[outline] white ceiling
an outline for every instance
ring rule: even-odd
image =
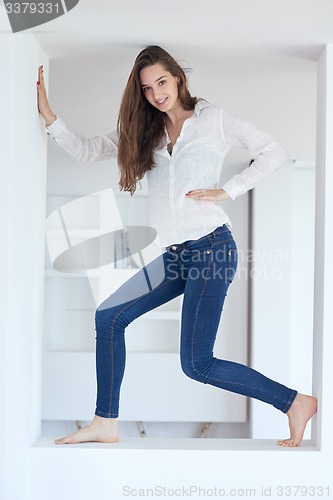
[[[333,0],[205,0],[169,0],[164,2],[153,0],[80,0],[77,6],[66,14],[33,30],[50,58],[60,58],[83,57],[89,54],[111,54],[115,51],[137,51],[146,45],[155,44],[167,47],[173,54],[181,49],[183,53],[190,55],[192,51],[211,51],[215,53],[241,55],[262,52],[289,54],[295,56],[315,59],[322,44],[333,42]]]

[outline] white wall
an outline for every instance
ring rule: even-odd
[[[313,308],[314,286],[314,265],[315,203],[316,169],[308,166],[304,167],[296,164],[293,169],[292,178],[293,193],[292,202],[292,245],[294,256],[291,289],[291,325],[290,347],[292,362],[290,366],[290,382],[302,392],[308,394],[312,392],[312,383],[313,371],[312,367],[313,353]]]
[[[254,190],[253,237],[253,246],[254,254],[252,288],[251,362],[251,366],[273,379],[302,393],[311,394],[312,390],[313,301],[314,263],[314,220],[315,168],[302,168],[290,162],[261,184]],[[287,419],[281,412],[277,412],[274,408],[257,401],[251,401],[252,438],[271,438],[278,439],[288,435]],[[309,439],[312,433],[309,425],[304,436]]]
[[[9,202],[10,198],[9,194],[10,178],[10,145],[8,129],[11,123],[11,117],[9,103],[11,100],[12,90],[10,77],[6,79],[0,78],[0,106],[9,120],[0,119],[1,157],[1,164],[6,166],[2,170],[2,180],[0,184],[0,212],[2,233],[0,249],[0,271],[2,282],[0,289],[0,320],[1,328],[7,333],[8,311],[8,277],[9,249]],[[0,404],[0,498],[4,498],[5,488],[6,440],[6,405]],[[0,390],[2,402],[6,395],[7,345],[7,337],[6,334],[2,336],[2,342],[0,352]],[[0,70],[11,67],[12,49],[13,49],[10,37],[4,37],[0,46]]]
[[[318,413],[319,424],[315,426],[314,437],[324,451],[332,450],[333,436],[333,402],[331,396],[333,338],[332,334],[333,326],[332,304],[333,300],[332,268],[333,240],[333,235],[331,219],[333,211],[332,201],[333,181],[333,145],[332,141],[333,129],[333,45],[329,43],[323,51],[318,61],[318,97],[317,120],[317,164],[316,187],[316,225],[314,311],[314,367],[313,384],[314,390],[320,401]]]
[[[1,294],[1,344],[0,355],[1,375],[0,384],[1,414],[0,429],[1,434],[0,455],[1,471],[5,476],[0,483],[2,497],[8,500],[27,499],[27,447],[40,435],[40,410],[42,314],[46,170],[46,138],[36,106],[37,67],[42,64],[47,68],[48,59],[31,33],[17,35],[1,34],[1,118],[0,122],[1,152],[0,212],[2,235],[0,267],[2,279]],[[1,18],[1,27],[8,30],[9,26]]]
[[[239,449],[223,448],[223,443],[216,443],[216,448],[208,449],[197,443],[178,448],[175,442],[171,441],[172,450],[163,440],[158,440],[156,448],[142,445],[132,450],[130,446],[119,449],[107,445],[89,444],[55,449],[44,443],[42,449],[31,449],[32,465],[37,472],[32,471],[31,499],[66,500],[84,500],[105,498],[119,500],[127,497],[123,495],[125,485],[133,491],[131,498],[190,498],[194,500],[229,497],[240,498],[297,498],[295,491],[302,498],[328,498],[327,486],[333,488],[330,481],[332,452],[325,455],[326,461],[315,451],[302,451],[298,449],[265,449],[265,443],[253,450],[250,444]],[[148,493],[144,496],[139,494],[138,489],[154,489],[157,485],[166,490],[165,496]],[[309,486],[323,486],[323,494],[314,495]],[[179,488],[181,493],[183,485],[187,494],[171,493]],[[189,496],[189,487],[197,488]],[[304,488],[297,490],[297,485]]]

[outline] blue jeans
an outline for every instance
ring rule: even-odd
[[[187,376],[198,381],[266,402],[286,413],[295,399],[297,392],[266,377],[253,369],[241,364],[213,357],[213,350],[225,298],[237,268],[237,248],[230,229],[225,224],[203,237],[168,246],[165,252],[139,271],[112,294],[96,310],[96,352],[97,394],[96,415],[107,418],[118,418],[120,389],[125,367],[125,327],[141,315],[184,293],[181,320],[181,332],[180,355],[182,369]]]

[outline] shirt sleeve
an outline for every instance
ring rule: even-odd
[[[222,127],[225,142],[231,146],[238,146],[249,150],[252,160],[254,160],[251,165],[238,174],[234,175],[230,180],[225,183],[222,187],[231,198],[234,199],[250,190],[261,180],[267,177],[285,163],[286,163],[289,157],[286,149],[268,134],[258,129],[252,124],[243,119],[238,117],[228,110],[222,110]]]
[[[78,162],[92,162],[104,160],[115,157],[117,156],[118,144],[118,138],[117,131],[112,132],[105,135],[97,136],[90,138],[85,137],[75,131],[70,129],[64,121],[58,116],[54,122],[46,128],[47,133],[69,154],[75,158]]]

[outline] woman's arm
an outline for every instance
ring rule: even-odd
[[[235,145],[249,150],[251,156],[254,160],[251,165],[238,174],[234,175],[231,179],[222,186],[223,190],[233,199],[243,194],[254,187],[260,181],[268,176],[281,166],[286,163],[289,158],[286,149],[268,134],[258,129],[252,124],[234,115],[230,110],[222,110],[222,129],[224,136],[225,142],[230,145]]]
[[[118,139],[116,131],[102,136],[96,136],[92,138],[88,138],[70,129],[62,119],[54,114],[50,108],[44,82],[42,66],[39,69],[39,81],[37,82],[38,102],[38,109],[40,113],[45,121],[47,132],[64,150],[78,161],[83,162],[91,162],[104,160],[113,157],[117,157],[117,149]]]
[[[199,199],[215,201],[215,202],[230,199],[234,199],[250,190],[261,180],[268,176],[285,163],[289,159],[288,154],[284,147],[280,144],[268,134],[258,129],[252,124],[235,115],[230,111],[221,108],[221,116],[220,120],[223,138],[226,144],[247,149],[254,160],[251,165],[238,174],[235,175],[219,189],[210,190],[204,189],[193,190],[186,194],[186,196]]]

